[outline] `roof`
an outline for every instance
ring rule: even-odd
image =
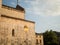
[[[18,4],[15,8],[13,7],[2,4],[2,6],[7,7],[13,9],[15,9],[19,11],[25,12],[25,9],[19,5]]]
[[[17,4],[16,9],[19,10],[24,11],[24,8],[18,5]]]
[[[43,35],[43,33],[34,33],[37,35]]]

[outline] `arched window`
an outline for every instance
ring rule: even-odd
[[[29,30],[27,26],[24,26],[24,31],[27,32]]]
[[[12,36],[16,35],[14,33],[14,29],[12,29]]]

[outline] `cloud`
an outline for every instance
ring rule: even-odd
[[[50,16],[48,15],[55,16],[60,15],[60,0],[30,0],[32,1],[27,0],[24,2],[29,3],[30,6],[31,4],[31,8],[27,9],[37,15],[45,15]]]
[[[17,5],[13,2],[11,2],[12,5]]]
[[[21,0],[18,0],[19,3]]]

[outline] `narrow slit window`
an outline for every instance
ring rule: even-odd
[[[12,31],[12,36],[16,35],[14,33],[14,28]]]
[[[41,44],[41,39],[40,42]]]

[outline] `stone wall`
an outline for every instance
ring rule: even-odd
[[[28,45],[26,44],[31,45],[35,45],[35,23],[30,21],[24,20],[25,14],[25,13],[11,8],[5,7],[1,7],[2,6],[1,3],[2,5],[1,1],[2,0],[0,0],[0,45]],[[28,32],[25,32],[24,30],[24,26],[27,26],[28,28]],[[14,30],[14,36],[12,36],[12,30]],[[10,16],[8,18],[3,16],[1,16],[1,15]],[[14,18],[11,18],[12,17]],[[18,18],[18,19],[17,20],[17,18]]]
[[[9,9],[5,7],[2,7],[0,10],[0,12],[1,14],[10,16],[18,18],[24,19],[24,17],[25,13],[14,9]]]
[[[10,7],[6,6],[2,6],[2,0],[0,0],[0,14],[6,15],[18,18],[24,19],[25,17],[25,12],[23,10],[23,12]]]
[[[15,45],[15,43],[19,45],[20,44],[21,44],[25,45],[26,43],[26,38],[28,43],[28,44],[35,45],[35,30],[34,32],[35,28],[35,23],[30,22],[21,20],[12,19],[4,17],[0,17],[0,30],[1,34],[0,32],[1,38],[3,38],[3,40],[6,39],[4,40],[8,42],[8,45],[12,43],[14,43]],[[29,29],[28,32],[26,32],[24,31],[24,27],[25,25],[28,26]],[[12,31],[14,28],[14,33],[15,33],[13,37],[12,35]],[[3,42],[2,41],[2,43],[3,43]]]

